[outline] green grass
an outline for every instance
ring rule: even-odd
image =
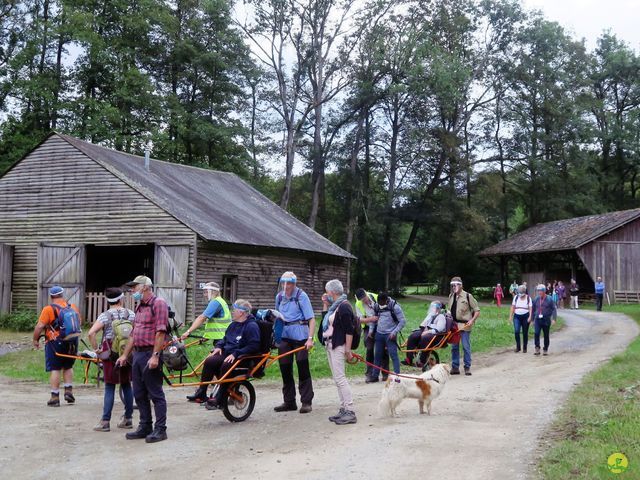
[[[472,340],[472,349],[474,353],[484,352],[496,347],[511,346],[514,342],[512,325],[508,323],[508,307],[482,306],[481,315],[473,329]],[[8,377],[46,382],[49,376],[44,371],[44,355],[42,351],[35,351],[28,349],[18,352],[14,352],[0,357],[0,374]],[[403,331],[404,339],[421,323],[426,314],[428,302],[412,299],[403,299],[400,303],[407,319],[407,324]],[[331,377],[324,348],[316,341],[316,346],[310,353],[310,366],[313,378],[322,378]],[[190,360],[194,366],[207,355],[210,350],[209,346],[193,346],[188,349]],[[360,363],[346,367],[349,376],[364,376],[365,365]],[[84,374],[84,362],[76,362],[74,369],[74,376],[76,383],[82,381]],[[280,379],[279,367],[275,364],[266,370],[266,378],[273,379]],[[450,361],[450,347],[438,351],[442,362]],[[364,356],[365,352],[362,340],[357,352]],[[417,371],[403,366],[403,371]],[[90,372],[95,375],[96,370],[93,365]],[[85,348],[81,343],[80,350]]]
[[[572,392],[567,402],[560,411],[551,429],[551,445],[538,466],[544,479],[564,479],[568,478],[601,479],[619,478],[640,479],[640,338],[636,338],[624,352],[612,358],[610,362],[585,377],[581,384]],[[616,452],[621,452],[628,458],[629,467],[626,472],[616,475],[609,472],[607,466],[607,457]],[[605,310],[625,313],[640,323],[640,305],[621,306],[605,306]]]

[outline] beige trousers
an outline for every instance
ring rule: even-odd
[[[341,407],[348,410],[353,410],[353,398],[351,389],[345,373],[345,345],[332,349],[331,339],[326,344],[327,350],[328,361],[332,374],[333,378],[337,388]]]

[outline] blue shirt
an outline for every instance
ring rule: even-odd
[[[308,296],[304,291],[296,287],[293,291],[291,297],[287,297],[285,293],[281,292],[276,296],[275,303],[275,309],[281,313],[284,319],[284,325],[282,338],[297,341],[306,341],[310,335],[308,325],[295,324],[293,325],[288,325],[289,322],[293,322],[309,320],[314,318],[314,311]],[[296,295],[299,295],[298,302],[296,300]]]
[[[551,296],[546,295],[543,301],[539,295],[533,301],[533,305],[532,318],[536,321],[540,320],[539,315],[542,314],[542,319],[547,321],[552,319],[555,320],[557,315],[556,305]]]
[[[225,333],[224,338],[216,343],[216,347],[221,348],[225,355],[233,354],[237,358],[242,355],[255,354],[260,353],[260,348],[261,344],[260,337],[260,328],[252,315],[245,322],[231,322]]]
[[[209,319],[212,318],[218,318],[224,316],[224,312],[220,303],[216,299],[211,299],[208,304],[202,315]]]
[[[603,294],[605,290],[605,286],[604,282],[596,282],[595,285],[595,293],[598,294]]]

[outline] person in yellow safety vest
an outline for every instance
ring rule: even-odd
[[[227,328],[231,322],[231,314],[227,303],[220,295],[220,288],[218,284],[214,282],[207,282],[203,288],[205,297],[208,301],[208,305],[201,315],[198,316],[187,330],[181,337],[182,340],[186,339],[190,334],[201,326],[206,321],[203,337],[210,339],[214,342],[223,338]]]
[[[373,365],[374,359],[374,350],[375,342],[373,337],[373,333],[378,318],[375,315],[374,307],[377,302],[378,294],[368,292],[362,288],[358,288],[355,293],[356,299],[356,311],[361,323],[364,327],[363,334],[364,344],[366,348],[366,360]],[[373,380],[371,376],[373,368],[368,365],[365,374],[365,382],[370,383],[378,379]],[[389,358],[388,353],[385,348],[382,366],[385,370],[389,370]],[[386,380],[387,374],[383,373],[383,380]]]

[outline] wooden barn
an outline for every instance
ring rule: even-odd
[[[54,133],[0,177],[0,311],[21,306],[40,309],[47,300],[47,289],[54,284],[65,286],[67,299],[78,304],[90,322],[103,306],[102,293],[107,286],[119,286],[141,273],[153,278],[158,294],[168,300],[181,319],[191,320],[205,307],[199,288],[201,283],[215,281],[220,284],[226,299],[245,298],[257,306],[272,306],[280,274],[288,269],[298,274],[299,284],[310,296],[319,311],[325,282],[336,277],[348,287],[349,254],[290,215],[234,174],[151,160],[101,147],[64,135]]]
[[[540,224],[534,226],[482,251],[479,256],[501,258],[503,266],[507,261],[515,261],[520,265],[521,279],[531,285],[561,279],[567,286],[571,278],[575,278],[581,290],[581,294],[593,295],[595,278],[601,276],[606,286],[606,291],[611,301],[640,301],[640,208],[603,214],[580,217]],[[507,278],[505,283],[511,283],[511,279]]]

